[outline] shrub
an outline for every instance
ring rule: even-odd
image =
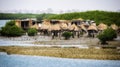
[[[117,35],[116,31],[111,28],[109,28],[105,30],[97,36],[100,40],[102,44],[106,44],[106,41],[108,41],[112,40],[117,37]]]
[[[15,25],[15,21],[10,21],[6,23],[5,27],[2,27],[1,30],[1,35],[4,36],[11,36],[9,37],[21,36],[23,34],[23,30]]]
[[[61,35],[65,38],[65,40],[71,39],[70,38],[72,35],[72,33],[70,32],[65,32]]]
[[[15,25],[15,21],[8,21],[6,24],[6,26],[14,26]]]
[[[28,35],[31,36],[35,36],[36,33],[37,35],[37,30],[34,28],[30,28],[28,31]]]

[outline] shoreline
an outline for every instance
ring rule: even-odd
[[[53,47],[45,47],[29,46],[0,46],[0,52],[5,52],[9,55],[14,54],[26,55],[35,56],[44,56],[55,57],[66,58],[81,59],[90,59],[105,60],[120,60],[120,51],[117,49],[96,49],[92,48],[86,49],[78,48],[72,47],[74,48],[70,47],[72,48],[67,48],[63,47],[65,48]]]

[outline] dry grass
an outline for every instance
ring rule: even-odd
[[[105,59],[112,60],[120,60],[120,51],[116,49],[97,49],[91,48],[93,49],[87,49],[73,48],[65,48],[51,47],[53,48],[45,47],[34,47],[36,46],[32,47],[24,47],[20,46],[22,47],[18,46],[1,46],[0,48],[0,52],[7,52],[9,54],[17,54],[30,55],[45,56],[59,57],[66,58],[75,58],[90,59],[98,59],[107,60]]]

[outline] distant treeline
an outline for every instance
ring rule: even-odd
[[[12,13],[0,13],[0,19],[18,19],[31,18],[35,18],[37,14],[24,14]]]
[[[33,18],[38,18],[36,19],[41,20],[47,18],[52,15],[56,15],[54,14],[45,14],[47,13],[39,14],[33,14],[21,13],[23,14],[19,13],[0,13],[0,18],[1,20],[10,19],[14,20],[15,19],[20,19]]]
[[[100,11],[88,11],[84,12],[75,12],[71,13],[57,14],[44,14],[46,13],[40,14],[20,14],[6,13],[0,13],[0,19],[17,19],[32,18],[37,18],[38,20],[47,19],[57,19],[66,20],[70,20],[74,19],[83,18],[85,20],[93,20],[98,24],[102,22],[103,23],[108,24],[106,25],[110,25],[114,23],[115,23],[115,24],[120,26],[120,12],[114,12]]]
[[[94,20],[97,24],[101,23],[101,22],[106,24],[109,25],[110,25],[114,23],[120,26],[120,12],[113,12],[99,11],[88,11],[84,12],[80,12],[68,13],[63,14],[53,15],[47,18],[50,19],[64,19],[62,20],[66,19],[64,20],[70,20],[75,19],[82,18],[86,20]]]

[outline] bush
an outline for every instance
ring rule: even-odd
[[[70,32],[65,32],[61,35],[65,38],[65,40],[71,39],[70,38],[72,35],[72,33]]]
[[[31,36],[35,36],[37,34],[37,30],[34,28],[30,28],[28,31],[28,35]]]
[[[102,44],[106,44],[106,41],[108,41],[112,40],[117,37],[117,35],[116,31],[111,28],[109,28],[105,30],[97,36],[100,40]]]
[[[15,21],[10,21],[6,23],[5,27],[2,27],[1,30],[1,35],[4,36],[11,36],[9,37],[21,36],[22,35],[24,31],[20,28],[15,25]]]

